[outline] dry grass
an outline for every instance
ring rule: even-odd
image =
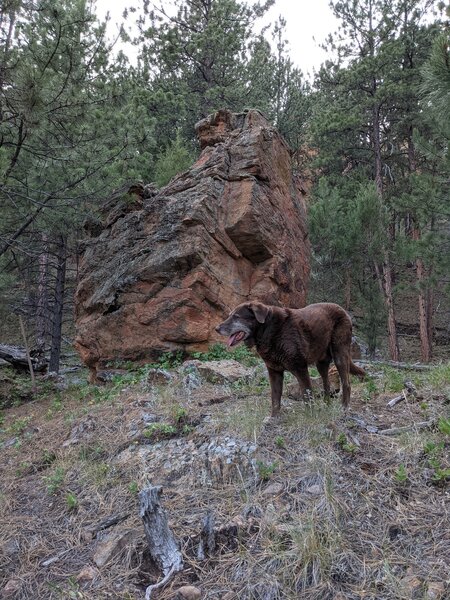
[[[372,385],[356,383],[350,414],[346,416],[337,400],[327,405],[318,397],[311,405],[283,400],[282,418],[266,423],[269,412],[269,392],[258,377],[251,385],[227,387],[207,385],[188,394],[178,382],[152,390],[139,383],[119,382],[98,392],[89,386],[71,389],[55,402],[55,397],[5,410],[0,443],[16,438],[16,443],[2,448],[0,512],[0,589],[14,577],[18,582],[17,600],[78,598],[86,600],[143,598],[144,586],[160,576],[147,556],[138,511],[137,490],[160,478],[164,485],[163,501],[185,557],[185,570],[156,596],[160,600],[174,599],[177,587],[185,583],[199,586],[205,599],[235,598],[240,600],[331,599],[405,600],[411,597],[410,575],[419,581],[418,597],[426,599],[428,582],[439,582],[448,587],[448,558],[450,554],[448,481],[434,482],[430,456],[423,449],[429,444],[443,469],[450,467],[449,439],[438,431],[415,431],[391,438],[369,433],[360,423],[385,428],[449,416],[449,405],[444,402],[450,388],[447,367],[416,381],[422,392],[422,401],[401,403],[391,410],[385,407],[402,374],[384,372]],[[267,481],[246,477],[222,485],[188,486],[184,476],[164,481],[163,473],[150,472],[141,452],[142,414],[153,413],[162,423],[175,423],[181,411],[197,424],[182,438],[199,442],[222,434],[257,444],[256,460],[266,468]],[[76,579],[83,567],[91,564],[98,542],[88,529],[109,515],[129,512],[127,519],[113,529],[136,529],[136,539],[102,569],[94,580],[83,584]],[[197,553],[202,522],[209,511],[214,513],[217,527],[221,529],[214,555],[200,561]],[[80,423],[87,423],[76,444],[63,447],[63,443]],[[219,404],[209,403],[209,399],[222,396],[228,398]],[[42,562],[57,555],[59,559],[45,567]],[[406,480],[398,476],[400,464],[405,468]]]

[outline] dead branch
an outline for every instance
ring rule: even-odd
[[[407,432],[425,429],[431,429],[435,425],[435,421],[426,421],[424,422],[413,423],[412,425],[408,426],[387,429],[378,431],[378,434],[383,435],[389,436],[398,435]]]
[[[414,399],[418,398],[417,394],[417,390],[415,386],[412,382],[408,380],[404,382],[404,388],[401,395],[395,397],[388,402],[387,406],[391,408],[400,402],[404,400],[408,400],[408,398]]]
[[[125,520],[129,517],[131,513],[120,513],[118,514],[112,515],[102,520],[96,524],[88,526],[86,530],[94,534],[100,531],[104,530]]]

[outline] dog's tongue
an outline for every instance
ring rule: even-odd
[[[227,343],[228,347],[231,347],[238,343],[238,342],[242,340],[245,335],[245,333],[241,331],[239,331],[229,336]]]

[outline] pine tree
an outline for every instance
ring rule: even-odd
[[[412,134],[411,125],[419,115],[417,80],[432,30],[421,23],[431,2],[360,0],[334,3],[333,8],[342,25],[339,34],[330,37],[328,44],[337,54],[338,60],[325,63],[320,72],[317,83],[320,92],[312,120],[311,131],[318,150],[317,163],[325,177],[342,191],[342,197],[357,198],[360,191],[360,184],[373,183],[376,194],[374,205],[381,243],[377,257],[365,252],[366,262],[364,270],[371,269],[377,281],[386,309],[390,356],[395,360],[399,359],[394,300],[394,278],[400,270],[401,262],[397,247],[399,219],[406,220],[406,214],[399,215],[399,194],[405,192],[405,185],[415,168],[411,160],[413,150],[408,142]],[[357,228],[362,225],[355,220],[353,227]]]

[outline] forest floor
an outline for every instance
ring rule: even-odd
[[[83,369],[54,381],[40,381],[38,396],[24,403],[24,380],[5,368],[0,369],[3,402],[13,405],[1,411],[0,438],[1,461],[0,472],[0,597],[19,599],[144,599],[146,586],[163,578],[149,555],[139,510],[139,491],[149,485],[163,485],[161,501],[182,551],[184,567],[164,588],[152,594],[152,600],[186,598],[260,600],[294,599],[339,600],[450,599],[449,561],[450,557],[450,364],[441,364],[428,371],[401,371],[377,364],[366,367],[370,375],[365,382],[353,381],[351,409],[345,414],[337,398],[327,405],[318,394],[310,403],[283,398],[281,417],[275,421],[267,418],[270,410],[269,389],[262,364],[244,357],[243,377],[213,383],[195,367],[181,368],[165,363],[162,375],[146,367],[118,373],[104,386],[89,386]],[[403,392],[405,379],[413,382],[418,392],[389,409],[386,402]]]

